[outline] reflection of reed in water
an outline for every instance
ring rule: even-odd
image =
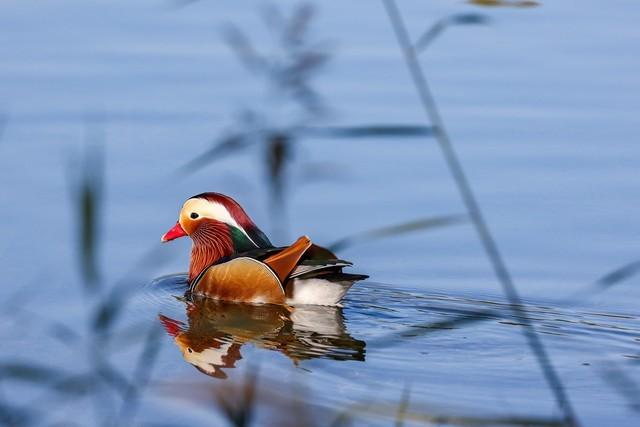
[[[281,352],[296,364],[301,361],[316,358],[365,361],[365,342],[352,337],[347,333],[341,307],[309,306],[288,307],[276,305],[256,305],[232,303],[194,296],[190,296],[186,308],[188,325],[160,314],[159,317],[166,331],[173,336],[185,359],[203,373],[218,378],[227,378],[222,368],[234,368],[236,362],[242,358],[240,348],[247,343],[251,343],[258,347]]]

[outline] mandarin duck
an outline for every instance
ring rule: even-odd
[[[322,358],[340,361],[345,360],[364,361],[366,343],[351,336],[347,331],[340,307],[333,307],[313,305],[296,306],[292,311],[281,305],[238,304],[203,297],[191,296],[187,301],[186,312],[188,323],[160,314],[159,319],[169,335],[173,337],[184,359],[203,373],[218,378],[227,378],[224,369],[235,368],[238,360],[242,359],[241,348],[247,343],[263,349],[280,352],[297,364],[304,360]]]
[[[166,242],[188,235],[192,240],[192,246],[188,277],[191,293],[221,300],[250,303],[337,305],[348,290],[356,281],[366,279],[366,275],[343,273],[342,268],[353,265],[349,262],[338,259],[330,250],[314,244],[304,235],[289,247],[274,247],[268,238],[255,224],[240,205],[231,197],[218,193],[208,192],[191,197],[183,205],[176,225],[162,236],[161,241]]]

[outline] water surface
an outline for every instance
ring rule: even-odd
[[[234,195],[279,245],[306,234],[323,245],[360,231],[414,219],[465,211],[433,138],[328,139],[317,136],[298,140],[288,175],[285,233],[270,214],[260,147],[225,158],[189,176],[177,176],[174,171],[206,149],[243,106],[270,105],[262,83],[244,70],[220,38],[220,26],[233,21],[261,42],[268,39],[258,17],[259,2],[196,2],[180,9],[163,2],[64,2],[4,1],[0,7],[0,112],[7,119],[0,136],[0,257],[4,286],[0,287],[3,378],[0,385],[3,408],[24,409],[45,398],[55,408],[33,424],[98,419],[113,413],[134,424],[163,423],[179,425],[223,417],[209,397],[213,387],[231,387],[256,374],[263,402],[257,417],[267,419],[293,411],[272,409],[295,398],[312,406],[316,420],[328,422],[354,404],[390,409],[361,422],[391,423],[405,394],[409,413],[479,417],[531,417],[553,421],[560,413],[533,356],[469,223],[354,245],[339,253],[372,279],[354,287],[340,309],[282,310],[241,308],[185,299],[181,285],[170,281],[154,287],[152,279],[187,269],[188,241],[159,246],[159,236],[174,223],[182,200],[205,190]],[[449,28],[421,58],[443,117],[530,315],[583,425],[636,425],[639,346],[637,277],[582,300],[566,300],[612,269],[637,259],[640,209],[638,132],[640,58],[637,2],[549,1],[536,8],[476,8],[464,2],[399,2],[415,38],[435,20],[456,12],[482,12],[490,17],[489,25]],[[314,125],[424,124],[424,116],[380,3],[321,2],[314,32],[330,40],[335,57],[317,83],[333,113]],[[105,141],[105,196],[100,207],[98,266],[103,295],[117,301],[100,311],[100,298],[86,295],[78,271],[77,242],[78,217],[71,189],[86,142],[99,136]],[[52,366],[71,376],[102,369],[98,387],[75,395],[45,389],[8,369],[18,361]],[[123,380],[95,360],[113,365],[126,379],[135,378],[147,384],[137,398]],[[287,121],[286,112],[273,108],[273,121]],[[119,301],[114,288],[133,291]],[[448,325],[462,316],[479,320]]]

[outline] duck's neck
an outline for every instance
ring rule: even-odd
[[[201,224],[198,228],[191,236],[193,241],[189,271],[189,282],[191,282],[204,270],[221,259],[242,252],[257,248],[258,246],[254,243],[240,230],[222,222],[212,220]]]
[[[192,247],[189,271],[189,282],[192,282],[204,269],[213,264],[222,258],[230,256],[235,253],[233,242],[226,224],[216,221],[212,221],[201,225],[191,236],[193,243]]]

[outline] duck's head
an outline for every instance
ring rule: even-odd
[[[240,351],[242,344],[236,342],[228,335],[214,332],[213,334],[199,335],[186,328],[184,323],[160,314],[159,318],[165,329],[170,336],[174,337],[174,342],[179,348],[185,360],[201,372],[213,377],[223,379],[228,377],[222,368],[235,368],[235,362],[242,358]]]
[[[265,234],[257,227],[239,204],[231,197],[218,193],[203,193],[192,197],[187,200],[180,211],[177,224],[162,236],[161,241],[166,242],[189,235],[193,242],[189,275],[189,281],[193,280],[202,270],[224,257],[230,256],[236,253],[258,248],[268,248],[272,246]]]

